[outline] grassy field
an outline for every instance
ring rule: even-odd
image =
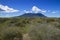
[[[60,18],[39,18],[41,17],[37,18],[38,17],[32,18],[27,18],[21,17],[18,17],[14,18],[0,18],[0,40],[60,40]]]

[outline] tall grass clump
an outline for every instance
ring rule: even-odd
[[[31,39],[32,40],[60,40],[60,29],[57,28],[49,24],[40,24],[34,27],[31,27],[30,32],[29,30],[29,35]]]
[[[4,29],[0,32],[0,40],[22,40],[23,39],[22,34],[19,28],[17,27],[8,27]]]

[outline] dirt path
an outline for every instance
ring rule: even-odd
[[[30,40],[30,38],[28,34],[24,34],[23,36],[23,40]]]

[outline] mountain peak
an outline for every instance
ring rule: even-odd
[[[36,17],[46,17],[46,16],[40,13],[26,13],[20,16],[23,17],[31,17],[29,18]]]

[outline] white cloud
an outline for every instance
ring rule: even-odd
[[[41,11],[41,9],[37,8],[39,7],[33,6],[32,9],[33,12],[37,13]]]
[[[39,7],[33,6],[32,9],[28,10],[30,11],[24,10],[25,13],[46,13],[47,11],[48,10],[44,10],[37,8]]]
[[[58,10],[49,10],[46,12],[54,14],[59,13],[60,13],[60,11]]]
[[[58,13],[55,11],[51,12],[54,13]]]
[[[52,11],[51,13],[60,13],[60,11],[58,10],[54,10],[56,11]]]
[[[46,13],[48,11],[46,10],[41,10],[42,13]]]
[[[1,5],[0,4],[0,9],[1,9],[5,12],[18,12],[20,10],[16,10],[7,6]]]
[[[32,11],[30,11],[24,10],[25,13],[32,13]]]
[[[46,13],[46,10],[39,9],[38,7],[34,6],[33,5],[32,10],[33,12],[38,13]]]

